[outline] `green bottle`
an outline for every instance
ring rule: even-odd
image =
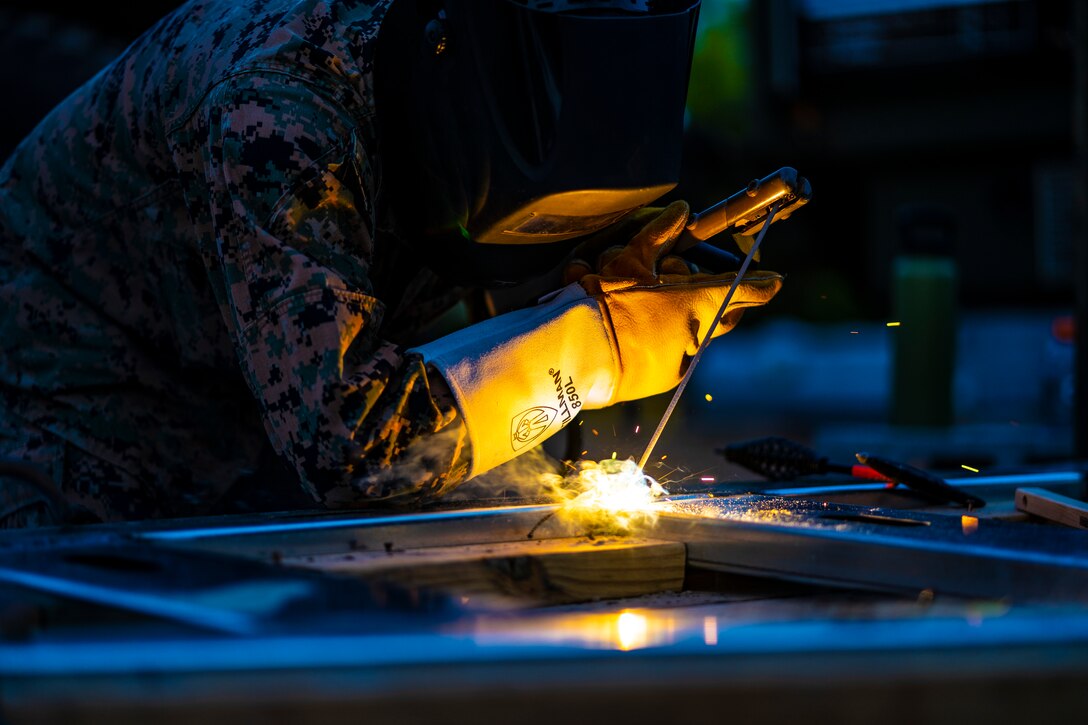
[[[953,383],[954,379],[957,323],[957,265],[952,255],[955,236],[955,217],[945,208],[927,206],[903,207],[899,212],[900,252],[893,261],[892,274],[893,318],[887,332],[892,336],[892,393],[890,420],[895,425],[925,426],[947,426],[953,424],[955,415]]]

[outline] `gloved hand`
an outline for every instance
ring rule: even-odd
[[[720,275],[692,274],[665,259],[687,221],[689,206],[677,201],[648,222],[622,250],[609,256],[598,274],[588,274],[532,307],[499,316],[417,348],[427,363],[447,381],[468,429],[473,461],[471,475],[477,475],[538,444],[570,422],[581,408],[598,408],[667,391],[679,381],[735,278],[735,273]],[[739,286],[714,336],[722,334],[736,325],[744,308],[767,303],[781,287],[781,275],[763,271],[748,275]]]
[[[602,272],[604,267],[624,250],[626,246],[644,227],[662,214],[664,207],[643,207],[629,214],[613,225],[593,234],[575,248],[562,271],[563,285],[579,281],[585,276]],[[659,269],[663,273],[684,274],[695,271],[690,263],[676,255],[667,255],[660,260]]]
[[[721,305],[736,274],[714,275],[690,272],[687,263],[680,257],[668,255],[687,223],[690,209],[686,202],[678,201],[669,205],[654,218],[622,249],[612,248],[604,251],[600,273],[583,276],[579,282],[586,292],[598,299],[612,329],[618,356],[619,372],[611,403],[643,398],[670,390],[678,384],[687,366],[687,359],[694,355]],[[711,336],[716,338],[734,328],[740,319],[744,308],[766,304],[780,289],[782,276],[774,272],[765,271],[748,274],[737,288],[726,313]]]

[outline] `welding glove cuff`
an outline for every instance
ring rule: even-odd
[[[464,421],[472,448],[471,476],[479,475],[540,443],[572,421],[581,408],[602,408],[613,400],[618,370],[614,341],[606,331],[599,302],[575,282],[536,306],[495,317],[417,348],[427,364],[441,374],[450,387]]]

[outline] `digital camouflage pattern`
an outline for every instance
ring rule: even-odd
[[[379,209],[380,166],[375,154],[374,45],[388,0],[206,0],[188,3],[169,15],[45,118],[0,171],[0,453],[43,463],[70,498],[104,520],[205,513],[270,445],[292,464],[304,489],[323,506],[343,506],[364,499],[440,494],[463,478],[468,467],[464,427],[451,401],[432,397],[422,361],[405,351],[425,323],[461,299],[390,235]]]

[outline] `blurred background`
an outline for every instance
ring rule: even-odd
[[[793,438],[842,463],[864,449],[966,477],[1026,466],[1068,465],[1071,457],[1088,455],[1077,419],[1074,334],[1079,285],[1085,284],[1083,208],[1084,98],[1085,9],[1074,2],[944,0],[704,0],[689,96],[684,177],[674,195],[702,209],[782,166],[794,166],[813,183],[813,202],[770,230],[764,243],[763,266],[787,275],[783,290],[768,307],[748,313],[739,327],[710,347],[659,447],[669,478],[739,480],[752,475],[725,464],[713,449],[768,434]],[[621,456],[639,453],[668,396],[613,419],[596,421],[587,439],[591,455],[610,456],[614,423]]]
[[[1084,200],[1086,10],[1073,0],[704,0],[690,89],[683,181],[672,195],[702,209],[782,166],[793,166],[813,182],[813,201],[766,236],[762,265],[788,276],[781,295],[711,347],[654,458],[665,455],[670,478],[737,480],[748,475],[723,463],[714,448],[770,433],[794,438],[837,460],[863,449],[966,475],[1025,465],[1061,465],[1088,454],[1077,412],[1075,325],[1086,282]],[[116,56],[136,36],[179,3],[163,0],[108,5],[41,1],[0,3],[0,158],[5,156],[50,108]],[[667,401],[666,397],[584,415],[581,444],[588,457],[638,456]]]

